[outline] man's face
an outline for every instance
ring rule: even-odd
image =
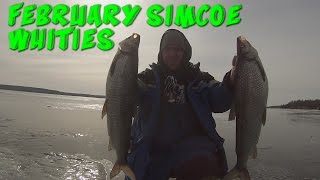
[[[171,71],[173,71],[177,70],[180,66],[183,59],[184,52],[182,48],[171,46],[167,46],[169,47],[164,48],[162,52],[163,62]]]

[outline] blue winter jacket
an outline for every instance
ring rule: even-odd
[[[155,134],[159,121],[160,113],[160,79],[157,64],[151,64],[151,70],[147,68],[148,73],[153,75],[153,81],[145,82],[142,79],[138,80],[139,87],[138,106],[137,114],[135,116],[131,131],[131,149],[127,157],[128,162],[136,176],[137,180],[143,180],[147,166],[152,160],[150,153],[152,139]],[[232,94],[228,84],[229,77],[227,73],[223,81],[219,82],[207,73],[201,72],[199,69],[199,72],[191,83],[188,84],[187,91],[187,96],[200,123],[210,139],[215,143],[217,149],[223,149],[223,145],[224,139],[220,137],[215,128],[216,128],[215,120],[212,116],[212,112],[217,113],[225,112],[230,109],[232,98]],[[130,179],[127,176],[126,179]]]

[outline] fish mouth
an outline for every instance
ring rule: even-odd
[[[242,54],[244,47],[245,47],[245,43],[247,42],[246,38],[243,36],[239,36],[237,39],[237,55],[240,56],[238,55]]]
[[[132,36],[132,38],[136,41],[140,42],[140,35],[137,33],[133,33]]]
[[[244,46],[245,42],[247,42],[246,38],[243,36],[239,36],[237,39],[237,46]]]
[[[247,41],[245,37],[244,36],[240,36],[239,35],[238,40],[244,42],[242,41]]]
[[[131,37],[136,44],[140,44],[140,35],[137,33],[133,33],[131,36]]]
[[[133,38],[140,38],[140,35],[138,33],[134,33],[132,34]]]

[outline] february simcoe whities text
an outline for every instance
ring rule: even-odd
[[[36,50],[40,51],[46,49],[50,51],[57,47],[63,51],[68,49],[71,44],[71,49],[75,51],[81,50],[81,51],[97,47],[99,49],[103,51],[111,50],[114,46],[114,42],[111,37],[116,33],[112,28],[121,24],[126,27],[128,27],[133,24],[142,10],[142,6],[129,4],[121,6],[116,4],[111,4],[103,5],[99,4],[89,5],[81,5],[77,4],[73,5],[61,4],[52,5],[48,4],[44,4],[39,5],[20,3],[13,4],[8,7],[8,26],[12,28],[8,31],[9,50],[20,52],[27,50]],[[146,9],[146,24],[152,27],[166,26],[169,27],[174,25],[184,28],[189,28],[195,26],[204,27],[208,25],[215,27],[219,27],[223,25],[227,27],[241,23],[240,11],[242,8],[242,4],[236,4],[226,7],[220,4],[204,4],[197,6],[184,4],[176,5],[171,4],[167,5],[153,4]],[[48,24],[51,28],[45,28]]]

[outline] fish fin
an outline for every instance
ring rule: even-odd
[[[111,139],[109,138],[108,151],[111,151],[112,149]]]
[[[102,113],[101,117],[103,120],[104,115],[105,116],[107,112],[107,101],[106,99],[102,109]]]
[[[266,121],[266,107],[263,113],[262,120],[262,124],[265,125]]]
[[[257,157],[257,146],[255,145],[251,150],[250,155],[252,158],[252,159],[256,159]]]
[[[227,174],[222,180],[231,180],[236,178],[240,178],[242,180],[250,180],[250,176],[248,170],[245,168],[241,168],[241,169],[237,167],[233,168],[231,171],[230,170]]]
[[[121,168],[124,173],[132,180],[136,180],[135,174],[134,173],[128,165],[124,165],[126,166],[122,166],[122,168]]]
[[[110,173],[110,179],[111,179],[120,173],[121,169],[119,164],[117,162],[113,167]]]
[[[233,102],[231,106],[231,108],[229,114],[229,120],[228,118],[229,121],[234,120],[235,120],[235,103]]]
[[[122,171],[132,180],[136,180],[135,174],[133,172],[130,167],[126,164],[124,164],[122,165],[117,162],[116,162],[112,169],[110,173],[110,179],[111,179],[120,173],[120,171]]]

